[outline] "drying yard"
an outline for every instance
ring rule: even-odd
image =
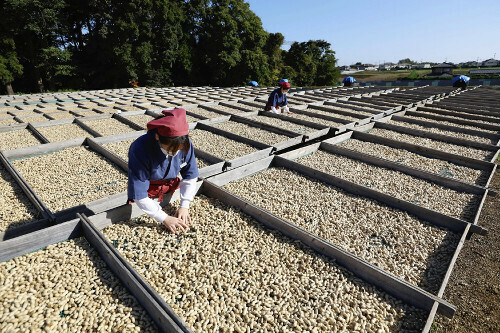
[[[450,87],[429,86],[416,88],[366,87],[312,89],[292,88],[289,95],[291,114],[272,114],[262,109],[272,88],[240,87],[231,89],[204,87],[142,88],[0,97],[0,331],[253,332],[432,332],[454,327],[447,318],[461,316],[463,310],[449,287],[462,269],[456,265],[470,243],[489,238],[492,232],[481,221],[481,212],[498,190],[491,188],[500,147],[500,91],[477,87],[463,91]],[[189,210],[194,223],[186,232],[176,236],[127,201],[128,148],[134,140],[145,133],[147,123],[166,109],[186,108],[200,175],[197,194]],[[178,206],[178,191],[164,201],[164,210],[171,215]]]

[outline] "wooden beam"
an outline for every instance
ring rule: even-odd
[[[74,122],[84,129],[84,130],[88,132],[95,137],[100,137],[104,136],[102,135],[83,122],[83,121],[79,119],[75,119],[75,121]]]
[[[476,169],[487,170],[491,170],[493,163],[450,153],[435,149],[413,144],[386,138],[372,134],[364,133],[358,130],[354,130],[351,138],[385,145],[398,149],[404,149],[414,153],[451,162],[463,166]]]
[[[3,151],[6,158],[11,159],[21,158],[41,154],[48,153],[72,147],[80,146],[85,142],[86,138],[80,138],[72,139],[60,142],[56,142],[38,145],[36,146],[20,148],[11,150]]]
[[[125,173],[128,173],[128,162],[126,161],[122,158],[111,151],[105,148],[92,139],[91,138],[87,138],[85,142],[86,146],[87,145],[93,150],[121,168]]]
[[[137,272],[95,227],[89,219],[84,215],[79,215],[83,234],[90,244],[99,254],[114,274],[140,303],[142,307],[146,310],[157,326],[163,332],[190,332],[187,326],[158,294]]]
[[[450,188],[457,191],[483,195],[487,189],[484,187],[473,184],[467,183],[447,177],[421,170],[388,160],[342,147],[325,142],[322,142],[320,149],[330,153],[342,155],[352,159],[371,164],[376,166],[394,170],[422,179],[429,181],[442,186]]]
[[[53,222],[47,218],[43,218],[38,220],[34,221],[15,227],[8,229],[3,232],[0,232],[0,242],[7,240],[40,230],[48,227],[54,224]]]
[[[0,149],[0,163],[3,164],[6,169],[22,190],[26,195],[30,201],[35,207],[43,216],[45,218],[51,221],[55,221],[55,217],[51,211],[45,206],[44,202],[40,199],[36,193],[32,188],[24,179],[13,166],[10,162],[5,156],[3,152]]]
[[[78,218],[58,225],[48,227],[37,231],[0,242],[0,262],[6,261],[19,256],[38,250],[47,246],[53,244],[72,238],[79,237],[81,234],[81,230],[79,224],[80,222]]]
[[[398,132],[411,135],[445,142],[453,144],[458,145],[466,146],[478,149],[494,152],[498,151],[500,148],[497,146],[490,144],[481,143],[476,141],[454,137],[453,136],[434,133],[427,131],[414,129],[403,126],[391,124],[388,124],[379,120],[380,121],[375,121],[375,125],[374,128],[379,128]]]

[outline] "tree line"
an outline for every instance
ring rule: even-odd
[[[242,86],[253,80],[262,85],[275,85],[280,78],[287,78],[296,86],[335,85],[339,77],[335,55],[328,42],[321,40],[293,43],[288,51],[280,49],[285,39],[281,33],[269,33],[264,30],[260,19],[243,0],[27,0],[0,0],[3,15],[0,21],[0,78],[4,92],[37,92],[65,90],[85,90],[129,87],[129,82],[138,81],[140,86]]]

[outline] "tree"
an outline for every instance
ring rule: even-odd
[[[413,61],[410,59],[408,58],[404,58],[406,59],[402,59],[398,61],[398,64],[407,63],[413,65],[413,64],[417,64],[417,62]]]
[[[20,63],[24,68],[24,75],[30,84],[36,84],[38,92],[42,92],[45,90],[44,83],[44,79],[54,75],[58,71],[57,66],[66,64],[59,62],[64,61],[67,57],[57,57],[48,59],[50,54],[55,54],[51,50],[52,47],[59,47],[64,48],[64,40],[60,21],[61,9],[65,7],[65,0],[53,0],[48,2],[35,0],[5,0],[4,12],[3,16],[11,27],[17,52],[20,57]]]
[[[93,89],[128,87],[130,81],[138,81],[139,85],[154,86],[185,85],[212,85],[231,86],[244,84],[253,79],[264,85],[275,85],[280,78],[286,78],[299,85],[332,85],[338,76],[335,54],[328,43],[320,40],[294,44],[288,52],[281,49],[284,39],[281,33],[268,34],[263,28],[261,20],[243,0],[90,0],[86,1],[72,0],[0,0],[0,5],[4,14],[0,36],[0,73],[3,85],[12,82],[27,91],[57,90],[62,88]]]
[[[18,61],[14,43],[14,39],[2,36],[0,40],[0,79],[1,83],[5,86],[6,91],[8,95],[13,95],[14,93],[12,86],[13,78],[19,77],[23,72],[23,68]]]
[[[197,39],[194,48],[196,53],[195,62],[196,70],[199,74],[201,84],[210,84],[230,86],[245,83],[250,79],[257,80],[263,79],[268,76],[269,72],[266,55],[262,50],[266,43],[268,34],[263,30],[261,20],[250,9],[248,4],[241,0],[218,0],[205,3],[204,11],[200,11],[201,16],[197,24]]]
[[[321,85],[333,85],[338,80],[340,73],[336,66],[336,60],[334,51],[330,50],[330,44],[322,40],[310,40],[310,41],[300,43],[296,42],[291,45],[290,50],[286,53],[285,60],[285,64],[295,69],[296,73],[292,78],[296,85],[304,86]]]
[[[291,77],[285,73],[283,59],[283,52],[280,48],[284,41],[284,36],[280,33],[272,33],[268,35],[263,51],[268,59],[269,71],[269,75],[263,79],[261,79],[263,84],[268,85],[275,85],[278,80],[284,77]]]

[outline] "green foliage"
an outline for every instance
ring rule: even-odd
[[[3,38],[0,41],[0,80],[3,85],[10,84],[16,77],[20,76],[23,72],[23,66],[19,62],[15,51],[15,47],[13,39],[9,38]]]
[[[406,59],[402,59],[398,61],[398,64],[407,63],[413,65],[419,63],[414,61],[413,61],[409,58],[404,58]]]
[[[293,76],[290,76],[296,85],[301,86],[324,85],[332,85],[337,81],[340,76],[340,72],[336,67],[335,51],[330,50],[330,44],[322,40],[311,41],[299,43],[295,42],[291,46],[285,57],[285,64],[294,69],[295,73]]]
[[[412,70],[409,76],[408,75],[408,79],[413,80],[418,79],[419,75],[419,74],[416,70]]]
[[[263,29],[261,20],[244,0],[91,0],[87,1],[69,0],[3,0],[0,4],[4,18],[0,35],[0,78],[3,84],[12,83],[19,90],[30,92],[65,89],[95,89],[129,87],[129,80],[137,80],[140,86],[207,85],[231,86],[244,85],[252,79],[263,85],[275,85],[280,78],[287,78],[295,85],[334,85],[339,76],[335,55],[327,42],[320,40],[294,44],[288,53],[280,49],[285,39],[281,33],[268,33]]]

